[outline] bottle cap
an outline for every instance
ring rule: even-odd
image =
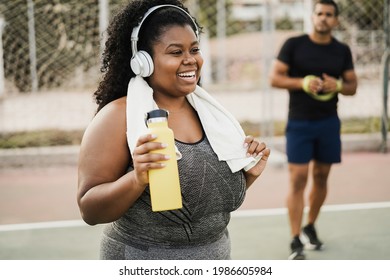
[[[159,118],[163,117],[167,118],[168,116],[168,111],[167,111],[163,109],[157,109],[155,110],[149,111],[146,115],[146,120],[150,119],[151,118]]]
[[[158,119],[161,119],[160,121],[162,121],[162,119],[160,118],[166,119],[168,118],[168,114],[169,114],[167,110],[161,109],[156,109],[151,111],[150,111],[145,114],[145,122],[146,124],[152,121],[152,119],[156,121],[158,121]]]

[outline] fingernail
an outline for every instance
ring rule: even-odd
[[[165,143],[161,143],[161,147],[164,148],[166,148],[168,145]]]
[[[245,142],[244,144],[244,148],[247,148],[248,147],[248,143]]]
[[[167,161],[168,160],[171,158],[170,155],[164,155],[164,157]]]

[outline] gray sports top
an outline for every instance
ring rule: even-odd
[[[230,213],[238,208],[242,203],[245,197],[246,183],[243,171],[232,173],[226,163],[218,160],[217,156],[212,149],[206,136],[198,142],[193,144],[188,144],[176,141],[176,145],[183,156],[178,162],[180,181],[182,194],[183,208],[177,210],[157,212],[152,212],[148,186],[145,191],[130,209],[119,220],[115,221],[106,233],[109,237],[128,245],[141,249],[150,247],[171,248],[185,248],[213,243],[220,239],[227,234],[226,230],[230,219]]]

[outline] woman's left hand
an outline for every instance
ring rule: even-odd
[[[249,184],[248,183],[248,187],[257,177],[261,175],[261,174],[265,168],[270,154],[270,149],[266,147],[266,143],[262,142],[261,143],[252,136],[247,136],[244,141],[244,145],[247,149],[247,156],[250,157],[250,156],[255,157],[261,157],[261,158],[256,165],[246,172],[247,180]],[[249,177],[253,177],[254,178],[249,178]]]

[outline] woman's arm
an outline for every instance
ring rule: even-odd
[[[114,221],[121,217],[132,205],[140,196],[148,183],[147,171],[151,168],[161,168],[161,164],[153,162],[157,160],[163,160],[163,156],[158,154],[148,154],[151,149],[161,148],[161,144],[149,142],[154,137],[151,135],[145,135],[139,138],[133,157],[134,171],[127,172],[131,161],[131,157],[126,138],[126,98],[121,98],[105,106],[95,117],[87,129],[83,137],[79,156],[77,201],[80,209],[81,215],[85,222],[92,225],[102,223],[106,223]]]

